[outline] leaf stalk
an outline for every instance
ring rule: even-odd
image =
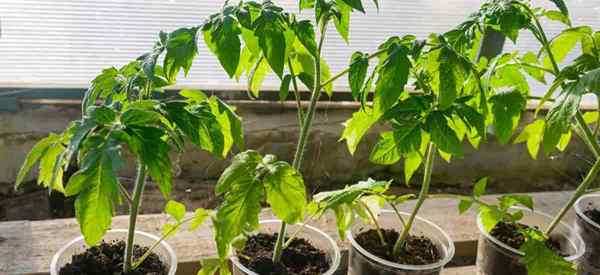
[[[127,273],[132,270],[132,263],[133,253],[135,234],[135,230],[137,221],[137,217],[139,212],[139,208],[141,204],[141,199],[146,179],[146,169],[145,165],[138,160],[137,171],[136,179],[134,188],[132,201],[130,205],[129,214],[129,221],[127,242],[126,244],[124,261],[123,268],[124,273]]]

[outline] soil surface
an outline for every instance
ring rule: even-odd
[[[294,239],[286,249],[282,253],[281,262],[278,264],[273,264],[272,257],[278,234],[266,234],[260,233],[249,237],[243,250],[238,252],[239,258],[241,263],[248,268],[261,275],[319,275],[324,273],[330,268],[330,264],[324,251],[314,247],[309,241],[299,238]]]
[[[401,264],[414,265],[423,265],[435,263],[441,260],[440,252],[430,239],[424,236],[417,236],[409,235],[399,257],[394,259],[393,254],[393,246],[398,239],[400,234],[396,231],[392,229],[382,229],[382,232],[387,245],[383,246],[377,230],[371,229],[354,236],[360,246],[369,252],[383,259]]]
[[[584,212],[585,215],[593,221],[597,223],[598,224],[600,224],[600,209],[596,208],[590,203],[587,208]]]
[[[152,253],[136,270],[125,274],[122,269],[124,258],[124,253],[126,245],[124,241],[110,243],[102,242],[100,245],[90,248],[83,253],[72,256],[72,262],[63,267],[59,272],[60,275],[125,275],[165,275],[168,273],[166,267],[156,254]],[[134,258],[139,258],[146,252],[148,248],[134,245]]]
[[[500,222],[494,227],[489,234],[503,243],[513,248],[518,250],[525,242],[525,236],[519,231],[527,229],[532,227],[519,223],[508,223]],[[561,248],[561,244],[557,241],[550,237],[545,243],[547,247],[562,256],[564,256]]]

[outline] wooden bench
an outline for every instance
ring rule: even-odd
[[[0,223],[0,274],[48,274],[51,257],[62,246],[79,235],[79,226],[73,218],[41,221],[14,221]],[[429,200],[425,203],[420,215],[434,222],[446,231],[454,241],[456,246],[456,257],[470,258],[474,259],[476,255],[477,239],[479,234],[475,221],[476,213],[471,211],[463,215],[458,214],[456,200]],[[178,274],[196,274],[198,267],[198,259],[213,256],[216,250],[212,237],[211,225],[207,222],[196,232],[182,231],[177,235],[169,239],[168,243],[173,247],[179,260]],[[567,200],[572,192],[545,192],[533,194],[536,204],[536,210],[552,214],[556,213]],[[159,235],[162,227],[169,218],[163,214],[140,216],[137,229]],[[327,233],[337,238],[337,232],[334,219],[330,217],[326,217],[312,224]],[[446,268],[444,275],[462,275],[475,274],[473,266]],[[127,216],[118,216],[113,219],[113,228],[127,228]],[[408,212],[412,207],[413,203],[407,203],[400,208]],[[273,218],[269,211],[263,211],[262,218]],[[484,196],[485,201],[495,201],[496,196]],[[573,212],[564,220],[571,224]],[[344,248],[348,245],[338,239],[339,246]]]

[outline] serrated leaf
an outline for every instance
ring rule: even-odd
[[[525,127],[521,133],[516,137],[513,143],[515,144],[525,142],[527,143],[527,148],[530,155],[534,160],[537,159],[538,154],[540,145],[542,141],[545,124],[544,120],[538,119]]]
[[[224,15],[222,20],[214,21],[210,28],[204,30],[204,39],[210,50],[217,56],[220,63],[227,73],[230,78],[234,76],[239,64],[240,58],[241,42],[239,37],[241,31],[237,23],[233,17]]]
[[[334,22],[336,29],[340,35],[344,40],[347,44],[349,41],[349,33],[350,15],[352,11],[352,7],[345,3],[344,0],[335,0],[335,3],[338,9],[338,10],[334,15]]]
[[[108,107],[104,106],[92,106],[88,109],[87,113],[90,119],[94,121],[98,124],[109,124],[115,121],[117,116],[117,113],[112,109]]]
[[[526,66],[522,66],[526,73],[538,81],[544,84],[546,84],[545,76],[545,72],[544,71],[539,69]],[[521,57],[522,62],[529,64],[538,65],[540,65],[539,62],[538,58],[536,54],[532,52],[528,52]]]
[[[437,145],[441,151],[457,156],[462,156],[463,152],[461,147],[461,143],[458,138],[455,132],[449,127],[447,118],[439,111],[435,111],[430,113],[426,121],[426,127],[428,131],[431,136],[431,141]]]
[[[185,216],[186,209],[185,205],[176,201],[170,200],[169,200],[166,205],[164,211],[168,214],[174,219],[178,222],[181,222]]]
[[[577,272],[573,263],[569,262],[552,250],[546,245],[546,238],[543,233],[535,230],[530,230],[523,233],[526,234],[526,242],[521,246],[520,251],[524,253],[523,261],[527,269],[527,273],[531,275],[546,275],[550,274],[557,275],[575,275]]]
[[[407,55],[408,51],[405,46],[397,45],[391,49],[388,56],[379,69],[379,77],[376,83],[375,91],[375,95],[373,100],[374,110],[377,113],[383,113],[392,107],[397,101],[400,96],[404,91],[404,88],[408,80],[409,72],[411,65]]]
[[[571,28],[564,30],[558,35],[550,42],[550,49],[557,63],[562,62],[566,57],[585,36],[592,34],[592,29],[588,26],[577,27]],[[551,60],[547,54],[543,52],[544,59],[543,60],[544,67],[548,68],[552,68]]]
[[[379,120],[379,116],[375,114],[370,110],[359,110],[353,114],[351,118],[344,123],[345,128],[339,141],[345,140],[347,144],[348,149],[353,155],[363,137],[372,126]]]
[[[446,47],[444,47],[431,53],[429,57],[431,59],[427,68],[432,76],[431,86],[437,94],[439,99],[439,105],[442,110],[450,107],[461,91],[466,78],[467,72],[461,60],[454,51]]]
[[[314,27],[310,21],[311,20],[302,20],[294,24],[294,29],[296,36],[300,42],[312,56],[317,56],[317,49],[316,36],[315,32]]]
[[[304,219],[305,208],[306,204],[306,192],[304,182],[299,172],[295,170],[292,166],[285,162],[280,161],[273,164],[268,167],[269,172],[264,178],[267,200],[274,214],[280,219],[287,223],[292,224],[298,223]]]
[[[15,189],[19,188],[23,182],[28,173],[33,167],[46,153],[48,149],[55,143],[60,140],[60,136],[54,134],[50,134],[49,136],[37,142],[33,147],[26,157],[24,162],[21,167],[16,178]]]
[[[160,121],[162,117],[160,114],[154,111],[150,111],[138,109],[128,109],[121,115],[120,120],[122,124],[129,125],[143,125],[154,124]]]
[[[415,152],[419,150],[421,143],[421,130],[420,123],[417,122],[396,127],[395,131],[382,133],[379,141],[373,149],[369,158],[374,163],[386,165],[393,164],[399,161],[402,154],[407,154],[411,152]]]
[[[568,132],[571,126],[571,122],[578,110],[582,95],[584,91],[582,82],[569,84],[566,89],[564,95],[548,113],[545,118],[546,122],[544,129],[543,147],[546,154],[550,154],[559,142],[562,135]]]
[[[257,25],[254,33],[258,35],[260,47],[268,63],[274,72],[281,78],[283,77],[283,73],[286,56],[286,41],[284,33],[285,29],[278,22],[278,20],[273,13],[267,13],[263,12],[260,18],[258,18],[256,23]]]
[[[184,89],[179,92],[179,95],[186,98],[187,99],[196,103],[199,103],[204,101],[208,99],[207,95],[205,93],[200,90],[186,89]]]
[[[534,205],[532,197],[527,195],[504,195],[499,198],[498,199],[500,203],[500,206],[499,204],[501,210],[507,210],[512,207],[519,204],[533,210]]]
[[[354,100],[358,99],[363,89],[364,83],[366,79],[368,70],[369,64],[368,56],[360,52],[355,52],[352,56],[350,61],[349,74],[348,78],[350,86]]]
[[[496,136],[501,143],[504,144],[508,143],[512,136],[514,131],[518,125],[521,114],[526,105],[526,100],[521,93],[517,91],[507,93],[503,93],[492,96],[490,99],[492,106],[493,124]]]
[[[169,81],[174,81],[178,73],[179,73],[182,68],[186,76],[187,75],[192,65],[193,60],[197,53],[197,34],[198,28],[181,28],[169,34],[166,46],[166,54],[163,62],[163,66],[166,76]]]

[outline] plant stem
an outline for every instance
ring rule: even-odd
[[[402,224],[403,228],[407,227],[406,226],[406,223],[404,219],[400,213],[400,212],[396,206],[394,205],[396,204],[390,203],[391,206],[395,213],[397,217],[400,221]]]
[[[374,224],[376,228],[377,233],[380,239],[380,241],[383,247],[387,247],[387,243],[384,237],[381,227],[378,222],[378,220],[377,218],[368,206],[364,202],[360,201],[360,205],[366,210],[369,216]]]
[[[317,50],[317,54],[314,58],[315,74],[314,85],[309,105],[303,121],[300,122],[302,125],[298,142],[292,165],[298,172],[300,170],[303,158],[307,140],[310,130],[316,109],[318,100],[320,97],[322,89],[321,80],[321,53],[324,41],[325,41],[325,36],[327,24],[322,24],[320,31],[321,34]],[[281,259],[287,224],[282,221],[277,239],[275,244],[272,261],[277,264]]]
[[[125,254],[123,268],[124,273],[128,273],[131,269],[133,255],[133,251],[136,225],[138,212],[139,212],[139,207],[141,203],[141,199],[146,179],[146,168],[144,164],[138,161],[136,179],[134,188],[132,201],[130,205],[129,214],[129,218],[128,235],[127,242],[125,250]]]
[[[321,84],[321,87],[323,87],[332,83],[340,78],[346,74],[350,72],[350,66],[345,69],[332,77]],[[387,49],[381,49],[370,55],[366,58],[369,60],[379,56],[384,53],[387,52]]]
[[[434,161],[435,157],[435,153],[437,150],[435,144],[430,142],[429,144],[427,153],[425,161],[424,172],[423,180],[420,193],[414,208],[400,236],[396,242],[394,246],[393,253],[394,257],[398,257],[403,247],[408,236],[415,219],[421,207],[428,196],[433,168]]]
[[[600,169],[600,158],[597,158],[596,161],[584,179],[580,184],[573,195],[567,203],[555,217],[554,219],[545,231],[547,235],[551,234],[552,232],[560,222],[565,215],[579,198],[586,193],[589,186],[595,179]],[[533,11],[526,5],[521,3],[520,5],[524,7],[534,20],[539,33],[540,34],[539,41],[546,52],[551,62],[554,72],[556,76],[560,75],[561,70],[552,52],[549,41],[540,22]],[[584,133],[583,137],[586,142],[594,154],[596,156],[600,155],[600,145],[592,131],[586,123],[580,110],[578,108],[575,118],[580,127]]]
[[[589,186],[593,182],[597,175],[600,170],[600,159],[597,159],[596,161],[582,182],[576,190],[574,195],[570,199],[564,206],[559,213],[554,218],[550,225],[546,228],[545,232],[548,236],[555,229],[562,219],[580,197],[585,194]]]
[[[298,117],[300,124],[302,124],[304,120],[304,114],[301,103],[301,99],[299,90],[295,73],[290,59],[288,57],[288,65],[290,72],[292,76],[292,81],[294,94],[296,101],[298,112]]]

